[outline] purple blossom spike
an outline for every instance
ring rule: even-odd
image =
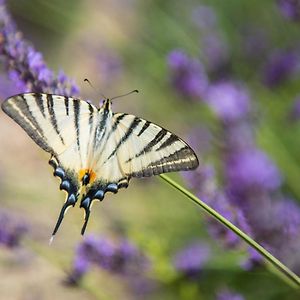
[[[57,78],[47,66],[43,58],[41,53],[36,51],[28,42],[24,40],[22,34],[17,30],[16,26],[7,11],[4,2],[0,2],[0,56],[10,77],[16,84],[18,88],[22,87],[23,88],[22,92],[32,91],[33,92],[58,93],[67,96],[75,95],[78,89],[74,82],[65,78],[63,82],[60,82],[61,77]]]
[[[202,38],[202,56],[206,66],[209,73],[213,73],[215,77],[222,79],[226,74],[226,68],[228,64],[229,58],[229,48],[227,43],[224,37],[218,32],[207,32]]]
[[[202,271],[205,264],[209,259],[210,255],[210,249],[208,245],[202,242],[196,242],[192,244],[181,250],[175,255],[174,260],[174,265],[177,270],[185,276],[190,278],[194,278],[198,276]]]
[[[0,216],[0,244],[7,247],[12,248],[18,247],[20,244],[20,242],[24,235],[27,231],[28,227],[25,222],[21,222],[9,214],[1,211]]]
[[[300,1],[298,0],[277,0],[277,3],[281,13],[286,19],[294,21],[300,21]]]
[[[173,50],[168,56],[168,64],[170,72],[171,82],[175,89],[179,92],[184,96],[192,98],[202,98],[205,92],[208,85],[208,79],[204,69],[202,65],[198,60],[188,57],[187,54],[180,50]]]
[[[279,187],[281,183],[281,176],[279,171],[275,164],[271,160],[264,152],[257,149],[250,149],[236,153],[231,153],[229,158],[227,162],[226,172],[227,178],[231,185],[235,187],[233,188],[238,191],[248,191],[253,193],[253,191],[262,190],[272,191]]]
[[[264,263],[264,260],[262,256],[256,250],[251,247],[249,247],[248,250],[248,257],[244,260],[240,264],[242,268],[248,271],[251,270],[253,270],[255,267],[260,266]]]
[[[99,267],[114,274],[131,276],[140,272],[145,272],[148,266],[148,261],[133,244],[126,240],[122,240],[117,243],[103,237],[97,237],[94,235],[89,235],[77,246],[73,268],[68,277],[66,282],[74,284],[78,284],[84,274],[88,271],[91,266]]]
[[[222,289],[217,293],[216,300],[243,300],[245,299],[242,295],[231,291],[227,289]]]
[[[4,99],[12,95],[20,93],[25,91],[27,89],[26,88],[22,82],[18,81],[18,79],[13,79],[14,75],[12,74],[9,75],[10,79],[6,76],[1,74],[0,77],[0,99]]]
[[[211,85],[208,90],[206,94],[205,100],[215,113],[222,121],[226,123],[235,122],[240,120],[248,115],[250,111],[250,97],[248,91],[240,84],[228,81],[223,81]]]
[[[225,193],[225,195],[220,192],[213,197],[215,198],[211,198],[206,202],[224,217],[242,230],[246,233],[252,235],[252,230],[242,210],[237,206],[229,202],[229,197]],[[217,239],[222,241],[224,246],[233,248],[237,247],[240,243],[240,238],[230,230],[225,227],[214,219],[207,219],[208,225],[208,230],[211,236]]]
[[[296,51],[281,51],[277,50],[268,59],[263,71],[263,82],[267,87],[272,88],[277,86],[283,83],[287,80],[291,78],[296,72],[299,72],[299,56]]]

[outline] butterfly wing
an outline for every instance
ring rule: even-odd
[[[132,115],[123,113],[115,113],[107,123],[106,132],[101,141],[101,145],[95,150],[94,163],[94,170],[97,175],[97,179],[89,192],[89,199],[97,198],[101,201],[107,189],[116,192],[119,188],[128,186],[128,182],[131,177],[146,177],[163,173],[184,170],[192,170],[198,167],[198,160],[193,150],[181,139],[174,134],[153,123]]]
[[[34,141],[43,149],[52,155],[49,163],[54,167],[54,175],[61,179],[60,189],[65,190],[68,194],[57,225],[54,234],[56,231],[67,207],[76,203],[80,187],[80,183],[78,177],[78,171],[83,168],[88,164],[89,155],[91,147],[90,140],[95,130],[98,118],[98,109],[94,106],[86,102],[81,100],[63,96],[39,93],[29,93],[13,96],[2,103],[2,108],[4,112],[17,122]]]
[[[84,136],[79,135],[82,128],[94,126],[94,118],[97,108],[87,102],[68,97],[48,94],[36,93],[29,93],[17,95],[8,99],[2,103],[2,107],[3,111],[18,123],[26,132],[41,148],[55,156],[58,157],[74,143],[81,146],[76,148],[83,147],[88,144],[89,136],[82,140]],[[84,152],[86,149],[79,149],[74,153],[79,156],[79,152]],[[68,165],[67,160],[64,164]],[[72,162],[69,166],[72,167]]]
[[[111,192],[115,193],[121,188],[127,187],[131,177],[146,177],[168,172],[184,170],[191,170],[197,168],[198,164],[198,160],[194,152],[185,142],[175,135],[159,126],[155,124],[135,116],[124,113],[115,113],[106,118],[105,129],[105,133],[101,135],[100,143],[94,148],[92,168],[96,174],[96,179],[88,188],[81,201],[81,205],[85,210],[85,222],[81,232],[83,235],[89,218],[91,205],[94,200],[102,200],[106,192]]]
[[[126,115],[120,122],[118,129],[119,139],[113,152],[108,156],[107,161],[118,156],[123,173],[130,177],[146,177],[163,173],[177,171],[192,170],[198,167],[198,160],[194,152],[184,141],[174,134],[155,124],[132,115]],[[118,118],[121,114],[114,114],[114,118]]]

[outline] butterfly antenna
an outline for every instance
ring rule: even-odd
[[[117,96],[110,99],[111,100],[112,100],[126,96],[127,96],[134,93],[138,93],[140,92],[136,89],[128,93]]]
[[[85,82],[87,82],[90,86],[92,89],[93,89],[99,94],[104,98],[102,99],[107,99],[107,97],[105,97],[105,95],[99,91],[93,86],[89,80],[90,79],[85,78],[84,81]]]

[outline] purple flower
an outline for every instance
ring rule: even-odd
[[[18,247],[20,244],[20,242],[24,235],[27,231],[28,227],[25,222],[20,221],[14,218],[10,215],[7,213],[1,212],[0,215],[0,244],[7,247],[12,248]]]
[[[206,199],[214,196],[216,192],[215,173],[215,171],[212,165],[210,165],[206,164],[198,168],[193,172],[182,172],[182,175],[186,182],[189,188],[196,190],[198,193],[200,198]]]
[[[211,198],[206,202],[219,213],[224,217],[242,230],[246,233],[251,235],[251,228],[242,210],[237,206],[233,204],[228,201],[229,198],[228,195],[224,195],[220,192],[213,197],[215,198]],[[234,233],[223,225],[214,219],[209,218],[207,219],[208,225],[208,230],[211,236],[223,242],[224,246],[229,247],[237,247],[241,241],[239,237]]]
[[[22,92],[30,91],[35,92],[40,92],[59,93],[68,96],[73,95],[78,89],[72,81],[64,79],[64,84],[60,86],[60,83],[51,70],[48,69],[41,53],[37,52],[28,42],[24,40],[21,33],[16,29],[16,25],[12,20],[6,9],[6,7],[2,2],[0,6],[0,52],[1,58],[10,77],[16,84],[17,88],[21,87],[23,88]]]
[[[66,282],[78,284],[82,277],[88,270],[92,266],[99,267],[114,274],[125,275],[132,276],[130,275],[135,275],[146,270],[148,266],[148,261],[135,246],[128,241],[122,240],[117,243],[103,237],[98,237],[93,235],[89,235],[78,245],[75,256],[73,268],[68,277]]]
[[[205,99],[208,104],[219,118],[225,123],[230,122],[234,122],[246,117],[250,111],[250,97],[248,91],[240,84],[232,82],[226,81],[211,85],[207,91]]]
[[[260,266],[264,263],[264,259],[254,248],[250,247],[248,249],[248,257],[244,260],[240,264],[242,268],[248,271],[251,270],[253,270],[255,267]]]
[[[242,295],[231,291],[227,289],[223,289],[219,291],[216,297],[216,300],[243,300],[245,299]]]
[[[275,164],[271,160],[265,153],[257,149],[251,148],[250,149],[243,151],[235,153],[231,153],[227,162],[226,171],[227,179],[231,187],[236,191],[248,191],[252,193],[258,190],[266,190],[270,191],[274,190],[280,186],[281,182],[281,176],[279,171]]]
[[[204,61],[208,71],[209,72],[213,73],[215,77],[222,78],[226,75],[225,68],[228,64],[229,56],[229,51],[228,46],[223,36],[222,36],[217,32],[209,32],[202,37],[202,50],[201,50]]]
[[[248,149],[252,149],[256,146],[255,143],[253,129],[251,125],[248,121],[249,120],[243,120],[239,122],[231,124],[231,123],[226,124],[226,127],[224,127],[223,137],[224,141],[224,145],[223,146],[225,151],[228,153],[234,152],[235,153],[239,153],[243,151],[247,151]]]
[[[3,99],[4,99],[12,95],[20,93],[24,91],[25,89],[24,84],[21,82],[17,80],[14,80],[10,79],[14,76],[13,74],[9,74],[9,79],[8,77],[4,75],[0,75],[0,98]]]
[[[286,19],[294,21],[300,21],[300,1],[298,0],[277,0],[277,3],[281,13]]]
[[[175,89],[179,92],[184,96],[195,98],[201,98],[204,94],[208,85],[208,79],[206,74],[202,65],[198,60],[188,57],[183,51],[179,50],[173,50],[168,56],[168,64],[170,72],[171,82]]]
[[[277,86],[281,84],[287,80],[292,77],[293,73],[294,75],[296,71],[299,71],[299,55],[294,51],[275,51],[269,58],[264,68],[263,73],[263,83],[270,88]]]
[[[201,242],[195,242],[176,253],[176,254],[173,260],[174,261],[174,265],[177,271],[190,278],[197,277],[201,272],[205,263],[209,260],[210,254],[210,249],[208,245]]]

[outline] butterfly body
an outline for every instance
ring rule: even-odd
[[[70,206],[74,206],[80,197],[80,207],[84,208],[85,214],[85,222],[81,232],[84,233],[89,217],[92,203],[97,200],[103,200],[106,192],[116,193],[121,188],[127,188],[131,177],[146,177],[167,172],[195,169],[198,165],[198,160],[192,149],[187,144],[174,134],[155,124],[138,117],[125,113],[112,113],[110,100],[106,99],[100,108],[81,100],[63,96],[39,93],[27,93],[11,97],[2,103],[2,108],[5,113],[15,120],[40,147],[51,154],[49,162],[54,170],[54,175],[61,179],[60,189],[66,191],[67,196],[53,233],[53,236],[58,229],[66,211]]]

